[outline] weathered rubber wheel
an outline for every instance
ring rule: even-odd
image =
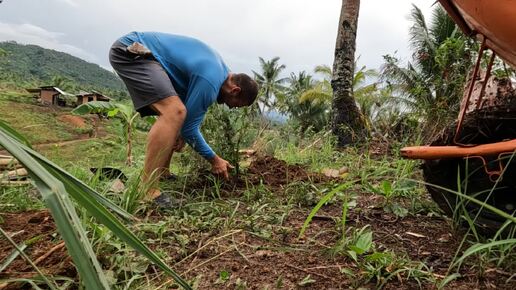
[[[489,177],[481,160],[477,158],[459,158],[432,160],[425,161],[423,168],[424,177],[427,183],[435,185],[455,191],[459,191],[470,196],[474,196],[477,200],[484,201],[513,216],[516,210],[516,156],[513,158],[509,155],[500,158],[506,169],[502,177],[496,182]],[[516,111],[507,107],[497,107],[475,111],[467,115],[464,121],[459,140],[460,144],[483,144],[497,142],[516,138]],[[465,210],[473,221],[475,219],[475,226],[478,232],[485,235],[491,235],[497,232],[504,223],[506,219],[474,203],[462,198],[455,194],[431,185],[426,186],[432,198],[447,215],[451,217],[456,213],[463,214]],[[435,146],[446,145],[452,145],[455,132],[456,124],[453,123],[430,143]],[[499,161],[497,157],[486,158],[489,169],[499,169]],[[508,227],[503,232],[508,232],[512,229]]]

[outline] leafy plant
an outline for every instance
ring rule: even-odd
[[[129,166],[133,163],[132,156],[132,136],[135,124],[135,120],[139,115],[132,106],[122,103],[113,102],[93,101],[81,105],[73,110],[72,113],[80,115],[90,114],[94,113],[99,114],[107,114],[108,117],[116,117],[122,121],[124,142],[126,146],[127,157],[126,162]]]
[[[429,136],[454,116],[462,96],[466,73],[472,64],[472,58],[471,45],[441,6],[436,6],[433,11],[432,17],[428,23],[421,10],[414,5],[410,15],[410,19],[412,23],[409,33],[412,52],[412,61],[405,66],[401,65],[398,58],[388,55],[384,56],[385,63],[382,68],[382,77],[398,96],[398,102],[423,118],[426,128],[431,129],[425,131]]]
[[[242,146],[246,146],[250,144],[254,137],[253,131],[254,119],[251,113],[252,108],[247,107],[236,110],[231,110],[221,106],[213,106],[209,111],[208,115],[203,125],[203,129],[207,137],[217,153],[235,166],[237,177],[240,173],[240,155],[239,151]]]
[[[372,231],[371,231],[365,227],[357,231],[353,236],[353,241],[349,243],[348,247],[349,249],[347,252],[352,259],[358,262],[358,257],[370,251],[373,245],[372,236]]]

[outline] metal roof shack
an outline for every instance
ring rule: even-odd
[[[26,89],[30,93],[37,94],[33,96],[42,104],[49,105],[66,106],[66,101],[65,97],[73,97],[74,95],[66,92],[54,86],[41,86],[43,87]]]
[[[75,95],[77,99],[77,105],[85,104],[85,103],[93,101],[103,101],[108,102],[112,99],[96,91],[93,90],[90,92],[81,91],[79,94]]]

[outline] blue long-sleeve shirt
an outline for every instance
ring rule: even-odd
[[[218,53],[204,43],[194,38],[170,34],[154,32],[132,32],[119,39],[123,44],[129,45],[135,42],[139,42],[149,49],[153,55],[166,71],[175,89],[187,110],[187,115],[181,130],[181,135],[188,144],[202,156],[207,159],[212,159],[216,154],[206,142],[200,131],[200,127],[209,106],[216,101],[221,87],[229,74],[229,70]]]

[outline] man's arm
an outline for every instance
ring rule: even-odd
[[[181,131],[181,135],[189,145],[203,157],[211,163],[213,174],[222,175],[226,178],[228,178],[228,169],[233,167],[230,163],[216,155],[216,154],[207,143],[200,131],[200,127],[206,113],[210,105],[215,102],[218,92],[207,81],[200,77],[197,77],[192,80],[191,79],[192,85],[188,93],[188,97],[185,105],[187,109],[187,115]]]

